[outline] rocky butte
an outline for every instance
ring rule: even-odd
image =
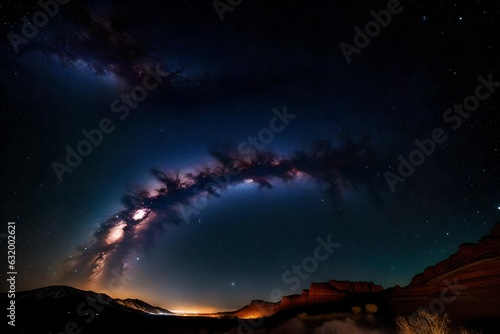
[[[411,314],[419,308],[423,308],[436,313],[449,313],[451,317],[462,321],[486,319],[500,319],[500,224],[497,224],[488,236],[483,237],[478,243],[468,243],[460,245],[457,252],[441,262],[427,268],[421,273],[414,276],[409,285],[405,287],[396,286],[384,290],[382,286],[369,282],[330,281],[323,283],[312,283],[309,289],[303,290],[301,294],[284,296],[280,302],[274,303],[263,301],[253,301],[239,310],[227,313],[239,317],[263,317],[272,315],[279,311],[320,304],[331,304],[362,296],[372,296],[395,314]]]

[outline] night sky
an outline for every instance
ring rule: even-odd
[[[216,9],[211,1],[71,1],[63,5],[33,37],[23,38],[23,16],[33,23],[33,14],[42,9],[36,1],[2,3],[0,64],[2,160],[1,222],[5,233],[7,221],[16,221],[18,290],[61,284],[107,293],[115,297],[135,297],[170,310],[204,312],[236,309],[254,299],[268,299],[275,288],[292,295],[314,282],[336,280],[372,281],[385,287],[408,284],[415,274],[456,252],[460,243],[477,241],[499,221],[500,87],[498,44],[500,4],[488,1],[401,1],[389,23],[362,48],[355,48],[355,26],[362,30],[374,18],[370,11],[388,10],[387,1],[245,1],[219,2]],[[328,239],[339,246],[296,286],[281,279],[284,273],[313,255],[319,238]],[[418,147],[414,140],[427,143],[440,128],[433,152],[401,182],[387,182],[398,176],[399,156],[408,161]],[[477,86],[482,100],[470,112],[453,106],[477,100]],[[68,148],[91,153],[67,164]],[[78,144],[88,139],[82,131],[94,134],[95,145]],[[340,43],[348,43],[355,51],[346,58]]]

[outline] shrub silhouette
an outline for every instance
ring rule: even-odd
[[[351,308],[352,312],[352,313],[356,314],[360,314],[362,310],[363,309],[359,306],[355,306]]]
[[[365,311],[368,313],[375,313],[379,310],[378,309],[377,305],[373,304],[366,304],[365,307]]]
[[[450,321],[448,315],[444,314],[441,316],[437,314],[433,314],[424,309],[419,309],[412,315],[407,317],[399,316],[396,319],[396,323],[399,329],[399,334],[449,334],[450,332],[448,325]]]

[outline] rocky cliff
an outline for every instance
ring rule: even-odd
[[[231,315],[243,318],[252,318],[269,316],[279,311],[291,309],[298,307],[318,304],[331,303],[341,301],[348,297],[363,294],[383,291],[383,287],[369,282],[361,282],[339,281],[332,280],[324,283],[312,283],[309,289],[305,289],[299,294],[283,296],[280,302],[274,303],[258,300],[253,301],[239,310],[234,312],[227,313],[224,315]]]
[[[493,228],[489,235],[484,237],[477,243],[467,243],[461,245],[456,253],[435,265],[428,267],[421,273],[415,276],[407,287],[388,289],[387,298],[396,313],[411,313],[421,307],[437,313],[449,313],[460,319],[472,319],[480,317],[487,318],[500,318],[500,223]]]
[[[280,309],[287,309],[300,306],[340,301],[347,297],[366,293],[383,291],[383,287],[369,282],[360,282],[338,281],[332,280],[326,283],[312,283],[309,289],[303,290],[301,294],[286,296],[283,297],[280,304]]]
[[[444,312],[454,314],[462,319],[483,317],[490,318],[500,318],[500,223],[493,228],[489,235],[484,237],[477,243],[462,244],[456,253],[445,260],[427,268],[421,273],[416,275],[408,286],[402,288],[398,286],[384,290],[383,287],[369,282],[331,281],[323,283],[312,283],[309,289],[305,289],[299,294],[284,296],[279,303],[273,303],[262,301],[255,301],[232,314],[237,316],[248,317],[269,316],[281,310],[287,310],[303,306],[339,302],[349,297],[374,294],[381,295],[396,314],[412,313],[420,307],[439,313]]]

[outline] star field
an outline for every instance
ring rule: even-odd
[[[498,132],[500,87],[455,131],[447,131],[448,137],[393,193],[383,174],[398,169],[398,155],[406,156],[437,127],[445,128],[442,113],[474,92],[480,75],[500,82],[498,54],[499,5],[485,1],[425,3],[401,0],[404,9],[347,64],[339,44],[354,43],[355,27],[363,28],[373,18],[369,11],[387,9],[387,2],[317,1],[243,2],[221,20],[210,1],[175,1],[171,2],[99,1],[69,2],[34,36],[14,50],[7,34],[22,34],[23,17],[40,10],[38,3],[5,2],[0,5],[2,37],[0,80],[3,97],[2,128],[2,222],[16,221],[20,291],[58,283],[104,292],[117,297],[137,298],[168,309],[199,311],[236,309],[254,299],[267,299],[274,288],[293,294],[282,278],[284,272],[311,256],[319,239],[331,235],[338,249],[300,282],[300,289],[330,279],[371,281],[386,287],[407,284],[415,274],[456,252],[460,243],[475,242],[498,222],[500,211],[499,185],[500,139]],[[77,151],[81,140],[90,140],[81,131],[98,129],[104,118],[114,127],[74,168],[67,164],[68,146]],[[116,273],[128,278],[121,291],[107,291],[109,282],[117,280]],[[158,66],[166,73],[154,88],[146,90],[145,79],[158,78]],[[54,160],[68,167],[60,181],[54,169]],[[148,94],[141,101],[139,87]],[[229,161],[236,172],[230,175]]]

